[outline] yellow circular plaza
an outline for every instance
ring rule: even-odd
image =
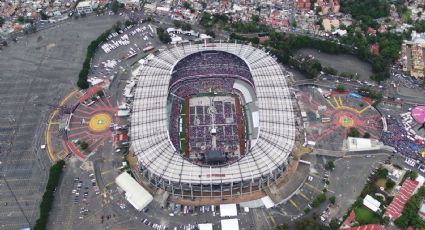
[[[346,128],[353,127],[354,125],[354,120],[351,118],[347,116],[341,116],[339,120],[340,124],[344,127]]]
[[[93,115],[90,119],[89,126],[90,130],[96,132],[100,132],[104,131],[109,128],[109,127],[111,123],[111,116],[105,113],[100,113]]]

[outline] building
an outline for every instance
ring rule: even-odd
[[[379,209],[381,204],[380,202],[369,195],[367,195],[363,200],[363,205],[369,209],[370,210],[374,212],[377,212]]]
[[[156,6],[152,4],[148,3],[146,4],[144,4],[144,12],[147,13],[155,13],[156,9]]]
[[[262,50],[247,45],[232,43],[206,43],[177,46],[163,51],[135,71],[140,82],[135,89],[130,133],[132,150],[137,158],[139,168],[144,179],[154,188],[160,188],[169,192],[171,196],[177,196],[182,199],[211,198],[227,198],[248,195],[258,191],[262,191],[286,171],[294,149],[296,135],[295,122],[296,117],[292,98],[286,82],[289,73],[278,64],[275,59]],[[231,153],[226,155],[215,151],[201,152],[209,148],[213,149],[217,147],[217,139],[221,136],[205,130],[200,131],[192,126],[204,122],[189,114],[199,109],[190,106],[191,95],[218,87],[223,94],[223,87],[232,92],[236,92],[232,100],[237,100],[236,106],[229,110],[241,115],[241,106],[245,109],[246,116],[237,115],[237,125],[244,125],[243,129],[234,133],[234,143],[231,147],[219,147]],[[223,57],[231,58],[237,68],[226,68],[220,65],[229,66],[228,61],[224,64],[204,65],[208,74],[199,79],[197,72],[188,72],[189,66],[194,65],[199,55],[204,55],[215,61],[224,60]],[[183,102],[190,105],[184,108],[195,110],[188,110],[190,124],[186,123],[182,126],[184,120],[173,116],[186,116],[181,114]],[[208,135],[208,146],[204,145],[203,137],[195,140],[196,135]],[[207,108],[204,103],[197,114],[215,111]],[[211,158],[222,163],[213,165],[203,162]],[[180,135],[184,129],[190,134],[181,139]],[[217,76],[214,81],[206,82],[212,76]],[[230,77],[226,79],[220,78],[225,74]],[[200,144],[194,146],[190,140]],[[193,82],[189,85],[181,85],[187,82]],[[234,161],[227,161],[231,156]],[[259,128],[261,115],[261,131]],[[195,71],[200,71],[197,66]],[[220,120],[225,117],[220,115]],[[221,59],[215,59],[218,55]],[[231,75],[226,71],[232,71]]]
[[[365,225],[350,227],[342,228],[340,229],[347,230],[386,230],[385,226],[383,226],[376,224],[369,224]]]
[[[80,1],[76,7],[78,13],[81,14],[88,14],[93,12],[93,10],[92,5],[90,1],[81,1],[81,3]]]
[[[321,11],[322,15],[327,15],[331,10],[331,12],[336,14],[339,13],[340,8],[340,4],[339,0],[317,0],[317,7],[319,7]]]
[[[211,223],[205,223],[203,224],[198,224],[198,229],[201,230],[213,230],[213,224]]]
[[[425,33],[416,33],[416,31],[412,31],[412,41],[403,41],[401,52],[400,63],[402,66],[404,71],[408,73],[412,76],[418,79],[424,79],[425,73],[424,75],[425,67],[425,57],[424,53],[425,45]]]
[[[297,10],[302,11],[310,11],[311,9],[311,1],[309,0],[295,0],[295,3]]]
[[[348,137],[345,142],[344,145],[346,150],[350,152],[361,151],[379,150],[380,149],[384,146],[383,143],[377,140],[368,138],[362,138]]]
[[[118,0],[119,3],[124,4],[125,9],[130,10],[139,10],[140,8],[140,1],[138,0]]]
[[[419,182],[414,180],[406,179],[405,181],[395,196],[390,204],[387,208],[386,212],[384,213],[384,217],[388,216],[389,217],[394,221],[394,220],[398,219],[401,215],[405,205],[407,202],[417,189]]]
[[[224,230],[239,230],[239,226],[238,219],[222,219],[221,222],[221,229]]]
[[[322,22],[323,27],[326,32],[329,32],[334,31],[339,28],[340,24],[340,21],[338,19],[334,19],[324,18]]]
[[[140,211],[146,207],[153,199],[153,196],[145,189],[132,177],[126,172],[124,172],[118,176],[115,180],[115,183],[125,192],[125,196],[127,200],[136,210]]]
[[[419,211],[418,210],[418,214],[424,221],[425,219],[425,201],[424,199],[421,203]]]
[[[220,216],[223,217],[233,217],[237,216],[237,208],[236,204],[221,204],[220,207]]]

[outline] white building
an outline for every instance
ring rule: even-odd
[[[121,189],[125,191],[125,196],[127,200],[136,210],[140,211],[144,208],[153,200],[153,196],[134,179],[126,172],[124,172],[118,176],[115,180],[115,182]]]
[[[238,219],[222,219],[221,222],[221,229],[224,230],[239,230],[239,226]]]
[[[347,151],[363,151],[378,150],[382,148],[384,146],[383,143],[375,139],[364,138],[360,138],[348,137],[344,142],[345,147]]]
[[[93,12],[93,10],[92,5],[90,1],[81,1],[81,3],[80,1],[76,7],[78,13],[81,14],[88,14]]]
[[[380,209],[379,208],[381,203],[380,202],[369,195],[368,195],[364,198],[363,203],[364,207],[365,206],[372,211],[375,212]]]
[[[236,204],[221,204],[220,207],[220,216],[223,217],[232,217],[237,216],[237,209]]]

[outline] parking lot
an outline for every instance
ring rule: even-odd
[[[83,23],[77,20],[70,20],[59,27],[55,27],[27,36],[18,39],[18,43],[9,43],[9,46],[0,51],[0,105],[2,109],[0,113],[0,170],[2,177],[0,181],[0,203],[2,207],[0,213],[0,229],[16,229],[34,224],[38,216],[38,207],[45,185],[50,162],[45,151],[40,149],[40,145],[44,144],[44,133],[48,116],[52,110],[64,95],[68,93],[75,87],[76,77],[81,68],[87,45],[102,32],[107,29],[116,21],[118,17],[87,17]]]
[[[384,154],[376,154],[366,158],[367,154],[359,154],[346,158],[342,158],[336,161],[335,162],[335,170],[330,175],[330,181],[329,190],[333,192],[336,196],[336,200],[337,208],[332,211],[332,215],[340,216],[344,215],[348,208],[353,204],[363,188],[372,169],[376,168],[377,162],[382,162],[389,157]]]

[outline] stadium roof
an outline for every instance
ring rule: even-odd
[[[295,115],[291,97],[286,81],[287,74],[282,68],[270,55],[263,51],[250,46],[230,43],[214,43],[206,47],[202,44],[194,44],[176,47],[162,52],[139,69],[139,77],[134,99],[130,133],[132,138],[132,147],[141,165],[151,173],[164,179],[178,183],[215,184],[238,182],[242,180],[254,180],[270,174],[287,163],[288,158],[294,147],[295,137]],[[256,103],[259,109],[259,136],[255,146],[251,148],[250,152],[236,162],[222,167],[209,167],[197,165],[183,158],[171,143],[168,133],[168,117],[166,109],[169,84],[173,67],[180,60],[190,54],[206,50],[215,50],[228,52],[236,55],[243,59],[249,67],[255,84],[258,101]]]
[[[148,205],[153,199],[152,195],[147,191],[134,179],[126,172],[124,172],[118,176],[115,180],[116,184],[122,189],[125,191],[125,196],[129,203],[133,205],[136,210],[140,211]]]

